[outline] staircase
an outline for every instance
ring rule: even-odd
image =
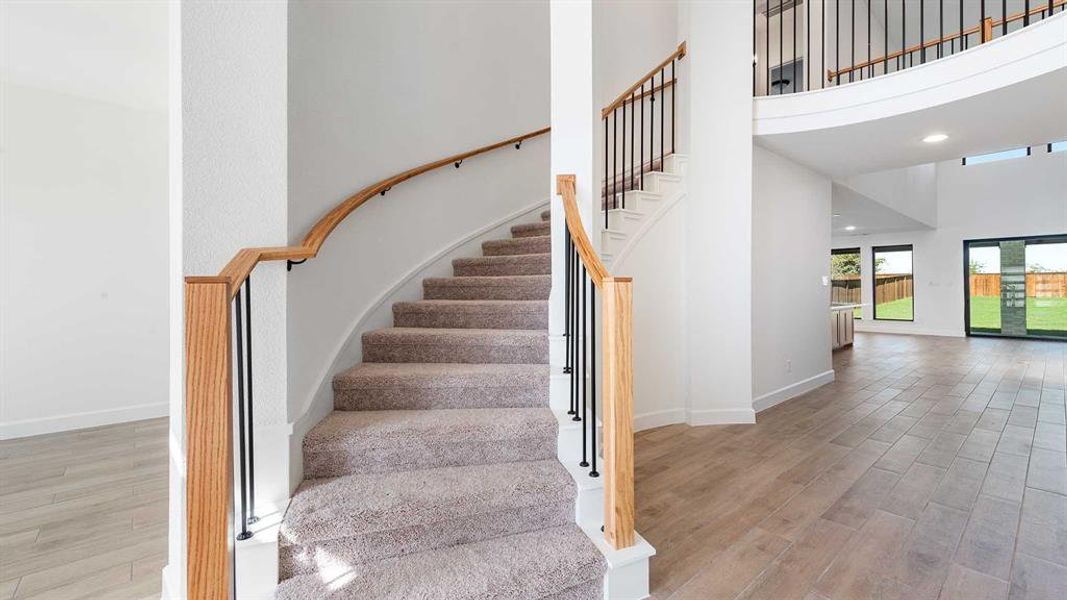
[[[424,300],[394,304],[394,327],[364,334],[362,362],[334,378],[335,411],[311,430],[303,442],[305,480],[294,494],[281,527],[278,599],[307,599],[333,597],[389,599],[545,598],[582,600],[602,597],[606,563],[601,551],[575,523],[577,489],[572,474],[557,460],[558,419],[549,408],[548,298],[551,287],[548,210],[539,222],[512,227],[512,238],[483,243],[483,257],[453,260],[454,277],[424,279]]]

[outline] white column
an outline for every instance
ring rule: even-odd
[[[555,194],[555,178],[557,174],[576,174],[577,198],[587,232],[596,245],[600,228],[594,226],[595,205],[600,184],[594,169],[594,131],[599,122],[594,105],[593,52],[593,9],[591,0],[552,0],[550,8],[551,58],[551,172],[553,263],[553,283],[550,301],[550,332],[554,340],[553,349],[562,349],[561,341],[564,328],[564,218],[561,204]],[[561,366],[564,354],[557,350],[553,355],[553,363]]]
[[[172,232],[172,245],[172,278],[188,275],[215,275],[242,247],[286,245],[287,239],[287,2],[256,0],[247,2],[175,2],[171,11],[171,190]],[[284,262],[257,266],[252,277],[253,349],[256,456],[256,514],[264,518],[260,528],[277,519],[289,493],[286,358],[286,274]],[[185,597],[185,537],[184,392],[179,382],[171,387],[171,504],[169,558],[164,574],[164,593],[169,597]],[[251,540],[237,543],[239,596],[270,597],[278,555],[270,531],[260,531]],[[182,381],[183,302],[180,294],[171,293],[172,375]],[[265,589],[257,590],[249,582],[261,582]],[[248,565],[250,556],[256,556],[255,565]]]
[[[690,92],[690,156],[686,251],[688,346],[688,403],[690,424],[753,422],[752,393],[752,66],[752,3],[748,0],[687,3]]]

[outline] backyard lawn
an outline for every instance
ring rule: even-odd
[[[913,297],[908,297],[889,302],[878,304],[875,312],[878,319],[909,320],[913,319]]]
[[[1027,329],[1032,330],[1037,330],[1049,332],[1062,332],[1067,335],[1067,298],[1032,298],[1027,298]],[[984,329],[996,331],[1000,330],[1000,298],[995,296],[979,296],[970,298],[970,319],[972,328]]]

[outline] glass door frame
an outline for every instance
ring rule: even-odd
[[[963,240],[963,271],[964,283],[963,287],[964,305],[964,315],[965,337],[981,337],[1032,340],[1067,342],[1067,337],[1032,335],[1021,336],[984,332],[971,332],[970,316],[970,245],[984,243],[991,244],[1006,241],[1016,241],[1046,243],[1067,243],[1067,233],[1056,234],[1004,237],[967,239]]]

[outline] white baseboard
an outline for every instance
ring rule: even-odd
[[[718,409],[694,411],[689,411],[688,423],[692,426],[696,426],[730,424],[748,424],[755,423],[755,411],[750,408],[738,408],[734,409]]]
[[[0,423],[0,440],[4,440],[100,426],[148,419],[167,416],[169,412],[169,403],[148,404],[112,409],[79,413],[34,419],[19,420]]]
[[[683,407],[676,409],[672,409],[649,412],[635,415],[633,421],[634,431],[640,431],[672,424],[687,422],[686,411]]]
[[[930,329],[919,327],[915,327],[910,322],[902,325],[896,324],[884,326],[880,326],[880,324],[862,323],[857,319],[855,327],[855,331],[861,333],[893,334],[898,335],[915,335],[945,337],[965,337],[964,333],[958,330],[940,329]]]
[[[753,402],[753,407],[756,412],[762,411],[795,397],[834,381],[835,377],[834,369],[826,371],[757,397]]]

